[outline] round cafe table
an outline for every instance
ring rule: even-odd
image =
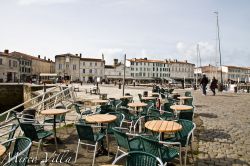
[[[109,100],[95,99],[93,100],[91,100],[91,102],[97,105],[98,104],[100,104],[101,105],[106,103],[110,101]]]
[[[143,102],[136,102],[132,103],[128,103],[128,106],[134,108],[136,109],[134,110],[138,110],[139,107],[143,107],[147,106],[147,104]]]
[[[153,100],[157,99],[157,97],[149,96],[147,97],[142,97],[143,100]]]
[[[115,115],[105,114],[94,114],[96,115],[91,115],[87,116],[85,120],[90,123],[109,123],[115,121],[117,117]]]
[[[180,111],[191,110],[194,108],[192,106],[184,105],[173,105],[169,107],[173,110]]]
[[[182,126],[176,122],[174,121],[158,120],[151,120],[153,121],[149,121],[145,123],[145,127],[150,130],[156,132],[161,133],[161,134],[163,138],[163,134],[167,132],[176,132],[182,129]]]
[[[194,97],[186,96],[181,96],[177,97],[177,98],[183,101],[185,100],[192,99]],[[181,103],[181,102],[180,101],[180,103]]]
[[[110,123],[116,120],[118,118],[114,115],[106,114],[97,114],[93,115],[90,115],[85,118],[86,121],[90,123],[101,123],[101,126],[103,126],[103,123]],[[101,145],[99,149],[96,154],[96,156],[103,155],[108,155],[108,151],[105,149],[104,144],[102,139],[101,144]],[[103,128],[102,127],[101,132],[105,133],[103,132],[105,132]]]
[[[0,156],[1,156],[5,153],[6,149],[5,146],[4,146],[0,144]]]
[[[153,121],[149,121],[145,123],[145,127],[150,130],[156,132],[160,133],[169,132],[176,132],[182,129],[182,126],[176,122],[174,121],[158,120],[151,120]]]
[[[55,141],[56,149],[58,148],[57,146],[57,142],[59,139],[58,137],[57,139],[56,132],[56,115],[59,115],[67,113],[69,111],[66,109],[46,109],[48,110],[44,110],[40,112],[42,115],[52,115],[54,116],[53,121],[53,125],[54,137]]]

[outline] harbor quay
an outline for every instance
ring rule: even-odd
[[[201,90],[185,89],[175,89],[173,94],[177,93],[182,97],[186,91],[190,91],[193,97],[194,113],[194,123],[196,124],[196,128],[194,131],[194,144],[193,149],[194,159],[188,149],[187,165],[207,166],[212,165],[228,165],[233,166],[239,165],[246,166],[250,164],[250,143],[249,139],[250,133],[250,118],[249,114],[250,102],[249,103],[250,97],[249,93],[217,92],[216,96],[214,96],[210,90],[207,95],[203,96]],[[37,147],[35,143],[33,145],[29,157],[28,165],[47,165],[51,166],[62,165],[91,165],[93,157],[93,148],[88,148],[84,145],[80,146],[77,160],[75,163],[76,148],[77,150],[78,135],[74,124],[76,120],[77,113],[75,112],[74,107],[71,107],[71,111],[66,114],[66,125],[57,128],[57,136],[61,139],[62,143],[58,144],[58,148],[55,152],[55,145],[49,144],[45,141],[45,144],[38,154],[40,155],[36,158],[36,153]],[[116,85],[111,84],[97,85],[100,90],[99,94],[91,94],[90,91],[97,87],[92,84],[71,84],[67,86],[74,86],[75,88],[76,100],[84,102],[103,98],[119,98],[123,95],[123,89]],[[138,94],[152,93],[152,87],[140,86],[131,86],[125,85],[124,93],[133,96],[133,102],[139,102],[140,100]],[[114,161],[115,157],[114,155],[108,156],[100,156],[96,157],[95,165],[103,165],[110,164]],[[109,147],[111,154],[116,154],[117,144],[114,138],[112,136]],[[178,159],[174,159],[171,163],[171,165],[180,165]],[[39,114],[38,118],[41,120],[45,117]],[[46,129],[52,130],[52,126],[46,126]],[[93,110],[95,106],[90,105]]]

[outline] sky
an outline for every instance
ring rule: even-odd
[[[112,64],[114,58],[122,60],[125,54],[130,58],[143,58],[164,60],[169,59],[186,60],[199,66],[208,64],[219,65],[219,57],[216,18],[215,11],[218,11],[220,40],[221,48],[222,65],[246,66],[250,67],[250,49],[249,45],[250,41],[250,0],[131,0],[0,0],[0,52],[8,48],[10,52],[17,51],[35,56],[40,55],[54,60],[55,55],[66,53],[78,54],[82,53],[83,57],[100,58],[103,52],[107,64]],[[197,45],[199,45],[199,49],[201,61],[197,58]]]

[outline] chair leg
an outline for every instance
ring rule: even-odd
[[[94,166],[95,158],[98,145],[98,142],[96,142],[95,146],[93,159],[92,166]]]
[[[107,133],[106,134],[106,140],[107,144],[108,156],[109,158],[109,137]]]
[[[117,148],[116,156],[115,154],[115,160],[117,158],[119,151],[119,145]]]
[[[179,154],[180,166],[182,166],[182,156],[181,151],[182,153],[181,149],[181,145],[180,144],[179,150]]]
[[[37,158],[40,148],[42,142],[42,138],[40,141],[39,139],[38,147],[36,155],[36,159]]]
[[[185,153],[184,162],[184,166],[186,166],[187,154],[187,147],[185,147]]]
[[[190,147],[191,151],[192,159],[194,161],[193,148],[192,143],[191,141]]]
[[[75,163],[76,163],[77,158],[79,149],[80,141],[81,140],[78,140],[77,151],[76,150]]]

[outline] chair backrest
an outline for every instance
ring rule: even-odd
[[[130,120],[131,114],[132,113],[130,113],[128,108],[119,108],[117,112],[119,112],[123,114],[124,116],[125,121],[126,120]]]
[[[77,103],[72,104],[74,105],[75,111],[78,113],[76,114],[81,114],[80,107]]]
[[[148,114],[149,110],[155,106],[154,103],[155,105],[155,100],[147,100],[145,101],[147,105],[146,107],[143,107],[143,111],[140,113],[144,113],[145,115]]]
[[[182,146],[185,146],[189,144],[190,143],[193,131],[196,127],[196,126],[192,121],[181,119],[180,120],[179,118],[178,123],[182,125],[182,129],[179,131],[175,133],[175,136],[179,142],[180,142]]]
[[[126,158],[126,166],[163,166],[163,163],[160,158],[157,157],[151,154],[145,152],[137,151],[132,151],[134,152],[130,152],[123,154],[113,161],[112,165],[117,163],[121,160],[125,160],[123,159]]]
[[[5,166],[26,166],[29,158],[30,149],[31,149],[32,142],[29,138],[25,137],[18,137],[20,138],[16,138],[16,139],[12,154],[11,153],[11,158],[3,165]]]
[[[113,102],[113,106],[115,107],[115,111],[117,111],[117,110],[121,105],[122,101],[119,99],[115,99]]]
[[[36,114],[36,109],[30,108],[26,109],[25,108],[22,112],[23,116],[23,118],[31,118],[31,117],[35,118]]]
[[[138,94],[139,99],[142,103],[142,94]]]
[[[143,147],[144,152],[150,153],[151,154],[157,157],[161,158],[160,148],[164,145],[160,144],[157,140],[154,140],[144,136],[139,137],[141,138],[141,140]]]
[[[117,128],[113,128],[113,132],[118,146],[124,148],[128,150],[130,149],[128,138],[129,137],[125,134],[127,133],[122,132],[121,130]]]
[[[127,98],[124,98],[120,100],[122,101],[121,106],[126,107],[128,107],[128,103],[131,101]]]
[[[102,105],[100,106],[101,110],[100,114],[105,114],[111,112],[112,112],[112,105],[108,104],[104,105]]]
[[[185,94],[185,96],[190,97],[192,97],[192,95],[190,91],[186,91]]]
[[[192,110],[187,110],[185,111],[180,111],[179,115],[179,119],[183,119],[193,121],[193,119],[194,111]]]
[[[193,106],[193,98],[188,99],[184,100],[184,104],[186,105]]]
[[[173,111],[170,107],[174,104],[171,102],[167,102],[169,103],[164,103],[163,108],[164,111],[173,112]]]
[[[21,128],[24,133],[24,135],[33,141],[34,140],[38,140],[38,137],[37,132],[35,126],[31,123],[21,122],[20,125]]]
[[[94,136],[93,130],[91,126],[84,123],[76,123],[75,125],[77,130],[78,136],[80,140],[95,141]]]
[[[117,117],[116,120],[110,123],[108,123],[108,130],[112,131],[112,128],[115,127],[121,127],[122,123],[123,122],[125,117],[122,113],[118,112],[110,112],[107,114],[115,115]]]

